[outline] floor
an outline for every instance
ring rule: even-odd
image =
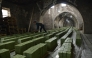
[[[84,41],[83,45],[84,43],[82,51],[81,58],[92,58],[92,34],[84,34],[83,37],[83,43]]]
[[[73,54],[74,52],[74,57],[72,58],[92,58],[92,34],[84,34],[80,35],[82,36],[83,43],[82,41],[81,47],[79,47],[74,43],[76,43],[75,38],[76,40],[76,35],[75,37],[76,33],[75,31],[72,37],[73,38],[73,42],[75,49],[74,47],[74,51]],[[57,41],[58,45],[53,52],[49,52],[48,50],[49,54],[46,58],[59,58],[59,57],[58,53],[60,49],[59,49],[61,45],[60,44],[60,40]],[[12,52],[11,54],[11,58],[12,58],[13,55],[15,55],[15,52]]]
[[[56,48],[53,52],[49,52],[49,56],[46,58],[59,58],[58,51],[59,53],[61,45],[61,41],[60,38],[57,42],[58,46]],[[74,37],[75,39],[75,34],[76,36],[75,32],[72,38]]]
[[[75,31],[72,37],[73,39],[73,43],[75,48],[74,49],[74,53],[73,51],[74,55],[74,58],[92,58],[92,34],[84,34],[80,35],[82,36],[82,42],[81,47],[79,47],[75,44],[76,42],[75,43],[76,35],[75,37],[76,33]],[[46,58],[59,58],[59,57],[58,53],[60,49],[59,50],[60,44],[60,40],[58,40],[58,46],[55,50],[54,52],[50,52],[50,56]]]
[[[57,42],[58,45],[53,52],[49,52],[49,56],[46,58],[59,58],[58,52],[60,51],[60,46],[61,48],[60,42],[60,38]]]

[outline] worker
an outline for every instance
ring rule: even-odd
[[[38,32],[40,28],[40,32],[42,32],[42,28],[45,32],[47,32],[44,26],[44,24],[40,23],[39,23],[36,21],[33,22],[35,23],[37,28],[36,32]]]

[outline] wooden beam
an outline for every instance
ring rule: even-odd
[[[33,17],[34,9],[35,8],[33,8],[30,21],[28,29],[28,33],[30,30],[31,22]]]

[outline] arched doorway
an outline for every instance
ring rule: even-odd
[[[76,27],[77,29],[77,25],[78,23],[76,19],[72,14],[67,12],[64,12],[62,13],[56,17],[54,21],[54,25],[57,25],[58,24],[59,27],[64,27],[69,26]],[[58,23],[56,23],[56,22],[57,22]]]
[[[82,29],[82,31],[84,31],[84,22],[83,22],[83,19],[79,11],[77,10],[77,8],[74,7],[75,7],[69,4],[61,3],[60,4],[57,4],[49,8],[44,15],[42,16],[43,18],[42,20],[43,20],[43,22],[46,25],[47,29],[52,29],[57,27],[58,28],[62,26],[63,27],[63,26],[67,26],[68,24],[71,24],[73,27],[76,27],[77,29]],[[68,21],[71,23],[68,23]],[[71,16],[73,17],[71,18]],[[61,24],[64,24],[64,25]],[[61,17],[60,16],[61,15]],[[56,19],[56,18],[58,18]],[[62,17],[62,18],[61,18]]]

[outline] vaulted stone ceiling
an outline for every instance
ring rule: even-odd
[[[17,4],[21,5],[22,3],[22,5],[25,4],[25,5],[33,3],[31,4],[33,4],[39,1],[45,1],[43,0],[4,0],[6,1]],[[87,2],[85,3],[91,4],[91,0],[56,0],[60,2],[63,1],[73,1],[71,2],[77,1],[78,3],[82,3]],[[55,0],[53,0],[53,1],[54,1]]]
[[[5,1],[9,2],[20,5],[24,5],[33,4],[37,2],[37,1],[41,1],[39,0],[5,0]]]

